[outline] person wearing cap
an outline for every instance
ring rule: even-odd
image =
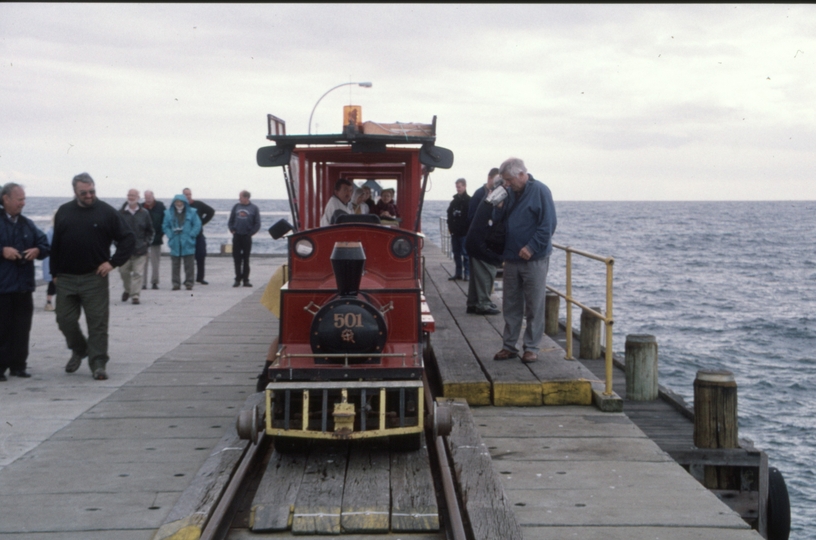
[[[554,202],[549,188],[529,174],[523,161],[517,158],[509,158],[499,167],[499,173],[510,189],[504,205],[494,211],[494,219],[503,221],[506,228],[505,236],[502,310],[504,315],[503,348],[494,355],[494,360],[506,360],[518,357],[517,343],[521,332],[522,323],[526,318],[526,327],[523,338],[523,353],[520,361],[527,363],[536,362],[544,332],[546,282],[550,255],[552,251],[552,237],[555,232],[557,223]]]

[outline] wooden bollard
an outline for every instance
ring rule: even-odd
[[[699,448],[738,448],[737,386],[732,372],[725,370],[699,370],[694,381],[694,445]],[[734,475],[732,471],[707,465],[704,469],[704,485],[710,489],[731,489],[735,481]]]
[[[582,310],[580,321],[581,328],[580,332],[579,349],[579,358],[584,359],[598,359],[601,355],[601,336],[602,320],[586,310]],[[590,308],[600,313],[601,307],[592,307]]]
[[[643,334],[626,335],[625,353],[626,398],[633,401],[649,401],[658,398],[658,345],[654,336]]]
[[[547,293],[545,299],[545,334],[551,336],[556,336],[559,332],[559,322],[560,296],[554,293]]]

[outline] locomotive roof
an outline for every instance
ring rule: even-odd
[[[379,135],[359,133],[342,133],[340,134],[322,134],[310,135],[306,134],[298,135],[267,135],[267,139],[273,141],[279,146],[295,146],[300,144],[313,145],[346,145],[363,142],[391,144],[411,144],[422,145],[428,143],[434,144],[436,136]]]

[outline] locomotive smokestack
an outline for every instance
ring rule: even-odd
[[[359,290],[362,275],[363,275],[366,257],[361,242],[336,242],[331,257],[332,265],[337,285],[339,295],[343,296],[356,295]]]

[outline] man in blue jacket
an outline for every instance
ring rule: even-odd
[[[0,191],[1,206],[0,210],[0,246],[2,250],[0,261],[0,381],[6,381],[5,370],[9,369],[12,376],[28,378],[30,374],[26,371],[29,348],[29,339],[33,314],[33,293],[36,287],[34,263],[34,259],[42,260],[49,255],[49,245],[45,234],[36,227],[32,221],[21,214],[25,201],[25,192],[20,185],[9,182]]]
[[[239,193],[239,202],[232,209],[228,222],[228,229],[233,235],[233,254],[235,270],[235,281],[233,286],[237,287],[243,282],[243,287],[252,287],[249,278],[250,270],[249,261],[252,244],[252,236],[260,230],[261,223],[259,210],[257,206],[250,202],[251,195],[249,191],[244,190]]]
[[[552,239],[557,223],[554,203],[549,188],[529,174],[522,160],[517,158],[509,158],[500,166],[499,173],[511,189],[502,208],[497,208],[494,217],[505,221],[506,235],[504,252],[503,309],[505,324],[503,335],[503,348],[494,356],[494,360],[506,360],[518,357],[517,343],[521,329],[522,322],[526,317],[526,328],[523,338],[523,354],[520,361],[527,363],[535,362],[544,331],[546,283],[550,255],[552,251]]]

